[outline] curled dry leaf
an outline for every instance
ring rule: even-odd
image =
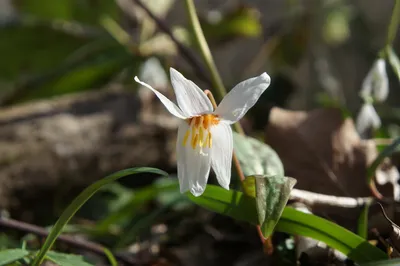
[[[390,255],[394,256],[399,257],[400,251],[400,227],[391,220],[386,214],[384,209],[382,205],[379,204],[381,208],[382,213],[385,219],[385,226],[387,230],[385,231],[389,232],[389,242],[391,246],[395,249],[393,253]]]
[[[266,142],[277,152],[283,163],[286,175],[292,176],[298,180],[297,188],[329,195],[358,197],[369,196],[371,193],[366,183],[367,168],[378,154],[375,144],[372,140],[362,140],[357,133],[352,119],[343,117],[342,112],[337,108],[317,109],[309,112],[299,111],[290,111],[278,108],[272,108],[270,115],[269,123],[266,129]],[[377,188],[386,196],[393,196],[394,186],[386,186]]]

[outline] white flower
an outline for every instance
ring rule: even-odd
[[[236,122],[243,117],[250,108],[256,103],[260,96],[270,84],[270,77],[265,73],[242,82],[235,86],[224,98],[215,110],[205,93],[194,83],[186,78],[172,67],[170,70],[171,80],[176,96],[178,106],[172,102],[162,94],[147,84],[135,77],[135,81],[152,90],[165,106],[170,113],[183,120],[179,125],[177,142],[176,146],[177,152],[178,176],[181,194],[189,190],[195,196],[199,196],[204,192],[211,167],[213,168],[219,183],[223,188],[229,190],[231,174],[231,164],[233,148],[233,142],[232,131],[230,125]]]
[[[364,103],[364,104],[361,108],[357,118],[356,125],[357,132],[361,135],[364,135],[372,126],[372,128],[377,129],[381,126],[381,122],[380,118],[375,109],[371,103]]]
[[[382,102],[386,100],[389,92],[388,77],[386,71],[385,59],[380,58],[376,60],[373,66],[368,73],[364,80],[362,84],[362,88],[360,93],[363,98],[368,98],[372,96],[376,101]]]

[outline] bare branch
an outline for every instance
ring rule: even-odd
[[[290,199],[293,200],[300,201],[308,205],[324,205],[341,207],[346,208],[354,208],[362,206],[374,199],[370,197],[359,197],[355,198],[351,197],[341,197],[321,194],[302,190],[297,189],[293,189],[291,192]]]
[[[35,235],[43,237],[47,237],[49,233],[45,228],[41,227],[31,224],[11,219],[5,218],[0,217],[0,227],[13,229],[24,232],[29,233],[35,234]],[[67,244],[70,246],[77,248],[84,249],[107,258],[104,250],[105,248],[101,245],[90,241],[79,239],[79,240],[73,237],[65,235],[60,235],[56,240]],[[126,256],[122,256],[117,254],[114,254],[115,257],[122,262],[126,263],[128,265],[135,265],[138,263],[134,259]]]

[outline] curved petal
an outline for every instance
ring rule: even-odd
[[[183,193],[189,191],[196,197],[201,195],[205,190],[209,175],[211,164],[211,157],[209,151],[204,149],[201,154],[199,148],[193,149],[189,141],[185,147],[184,144],[184,138],[189,126],[186,121],[182,121],[179,127],[178,132],[178,136],[176,146],[177,155],[178,177],[180,185],[180,192]],[[191,136],[189,136],[189,140],[191,139]]]
[[[134,80],[138,83],[144,86],[153,91],[160,100],[164,105],[170,113],[177,117],[182,119],[186,119],[188,117],[184,115],[184,114],[179,108],[178,106],[171,101],[161,93],[156,90],[146,83],[139,80],[137,76],[135,76]]]
[[[243,117],[246,113],[257,101],[263,92],[267,89],[270,84],[270,77],[266,72],[261,75],[244,81],[236,85],[223,99],[217,108],[215,112],[218,115],[224,120],[231,124],[236,122]]]
[[[233,151],[233,141],[232,130],[229,124],[223,122],[211,128],[211,133],[212,137],[213,145],[211,149],[211,165],[216,175],[218,181],[221,186],[229,191],[229,187],[231,176],[232,155]]]
[[[177,100],[178,105],[185,115],[185,116],[190,117],[206,113],[210,113],[213,111],[213,107],[210,101],[206,95],[196,84],[191,81],[187,79],[180,73],[176,70],[170,67],[171,82],[175,92]]]
[[[373,96],[377,101],[382,102],[386,100],[388,96],[389,92],[389,84],[388,77],[386,71],[386,65],[384,59],[380,58],[381,59],[376,60],[363,81],[362,86],[360,93],[360,97],[367,98]]]

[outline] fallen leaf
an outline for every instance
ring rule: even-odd
[[[298,182],[296,188],[330,195],[360,197],[372,195],[366,182],[367,178],[367,168],[371,164],[378,154],[375,144],[372,140],[362,140],[356,130],[352,119],[343,117],[342,112],[335,108],[317,109],[309,112],[299,111],[290,111],[275,107],[271,110],[269,123],[266,129],[266,141],[278,154],[284,166],[285,175],[295,177]],[[392,186],[378,186],[379,192],[388,197],[393,196],[395,188],[392,182]]]
[[[396,253],[392,253],[392,258],[394,254],[398,254],[400,251],[400,227],[396,224],[387,216],[383,207],[380,203],[379,205],[381,207],[381,211],[385,219],[386,223],[386,227],[388,228],[389,234],[390,243],[392,247],[396,250]]]

